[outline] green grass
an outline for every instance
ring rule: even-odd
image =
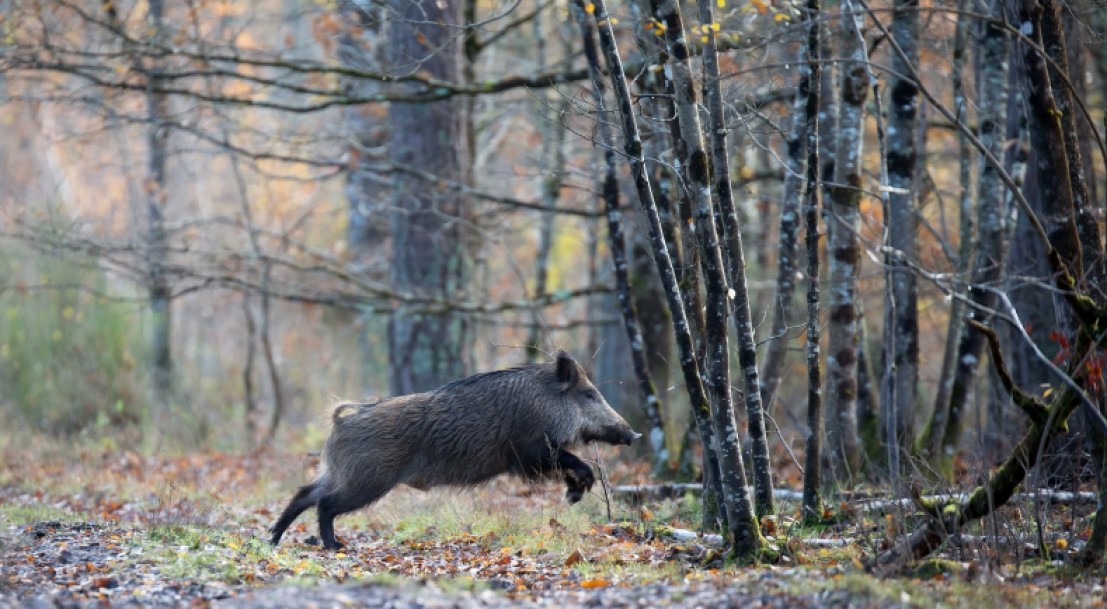
[[[17,255],[0,249],[0,285],[12,287],[0,293],[0,393],[7,398],[0,404],[32,427],[54,433],[73,433],[92,428],[105,428],[139,420],[142,382],[139,361],[143,359],[139,341],[141,310],[136,305],[109,301],[95,294],[106,287],[106,278],[92,259],[86,266],[21,250]]]
[[[14,525],[19,526],[25,526],[43,522],[49,522],[54,521],[66,523],[73,523],[86,521],[90,518],[88,514],[59,508],[52,505],[40,504],[19,505],[15,504],[0,504],[0,526]]]

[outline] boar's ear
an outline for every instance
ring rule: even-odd
[[[559,382],[572,386],[576,385],[580,382],[581,369],[578,363],[566,351],[559,351],[556,355],[556,368],[557,378]]]

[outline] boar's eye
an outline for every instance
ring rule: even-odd
[[[582,391],[583,398],[590,400],[596,400],[597,396],[596,392],[590,389]]]

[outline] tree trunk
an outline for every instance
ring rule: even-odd
[[[1041,452],[1064,427],[1073,411],[1083,402],[1071,379],[1089,384],[1084,365],[1086,358],[1103,354],[1102,332],[1099,328],[1099,314],[1089,314],[1089,308],[1102,311],[1102,302],[1070,295],[1082,276],[1079,270],[1083,268],[1076,217],[1061,119],[1050,90],[1050,79],[1045,58],[1030,45],[1022,45],[1028,78],[1031,141],[1036,155],[1035,168],[1045,219],[1046,247],[1057,291],[1076,314],[1069,319],[1080,319],[1072,344],[1072,354],[1063,372],[1069,380],[1054,396],[1048,406],[1036,403],[1011,382],[1009,374],[1001,370],[1000,378],[1007,379],[1007,390],[1021,394],[1016,401],[1031,417],[1031,426],[1006,460],[984,484],[976,489],[965,502],[953,507],[930,505],[931,518],[901,546],[897,546],[878,557],[877,564],[890,564],[905,557],[920,558],[936,550],[947,535],[961,530],[967,523],[982,517],[1006,503],[1024,479],[1029,469],[1038,464]],[[1050,9],[1050,2],[1024,0],[1019,6],[1018,21],[1040,40],[1043,8]],[[999,343],[993,340],[993,363],[999,368]]]
[[[861,33],[864,21],[863,13],[855,13],[852,1],[843,0],[841,7],[840,54],[848,60],[841,67],[841,85],[833,182],[830,188],[830,201],[827,225],[830,284],[828,328],[827,389],[826,408],[827,451],[833,477],[839,480],[851,480],[860,470],[862,459],[856,412],[858,381],[858,353],[860,331],[857,301],[859,297],[857,286],[861,261],[859,237],[862,190],[862,152],[864,128],[863,106],[869,89],[866,49]]]
[[[347,240],[356,266],[364,267],[386,243],[388,236],[388,223],[380,220],[387,212],[388,202],[378,195],[387,182],[379,173],[380,152],[387,144],[389,131],[385,114],[387,107],[380,104],[352,105],[343,111],[349,151],[349,169],[346,176],[346,192],[348,207]],[[339,13],[346,24],[338,38],[337,50],[339,59],[345,67],[360,70],[380,70],[379,55],[383,54],[383,46],[378,38],[382,20],[382,7],[352,0],[342,0],[338,6]],[[348,78],[343,83],[344,91],[365,97],[381,89],[381,85],[368,79]]]
[[[998,175],[1002,168],[984,162],[981,167],[977,203],[977,220],[978,234],[968,296],[973,304],[968,318],[985,323],[991,318],[989,311],[995,304],[993,288],[1001,282],[1006,260],[1007,231],[1006,189]],[[979,106],[980,140],[992,155],[1001,160],[1006,148],[1008,80],[1006,59],[1008,55],[1007,37],[999,28],[985,25],[980,64]],[[958,346],[953,383],[950,391],[948,405],[943,405],[948,415],[934,462],[947,479],[952,475],[952,459],[959,443],[964,417],[972,396],[983,348],[983,334],[962,325]],[[1002,18],[1005,4],[1002,0],[992,3],[992,14],[998,19]]]
[[[699,247],[692,232],[680,228],[694,225],[693,211],[687,189],[682,187],[682,180],[673,164],[654,161],[650,164],[658,177],[657,204],[665,238],[674,263],[685,308],[685,315],[689,322],[696,358],[702,363],[705,354],[704,331],[705,320]],[[684,141],[681,136],[681,125],[674,101],[675,93],[671,72],[662,70],[639,80],[650,92],[649,100],[656,101],[656,124],[667,124],[667,137],[651,137],[646,149],[653,148],[659,152],[667,141],[675,158],[683,158],[686,153]],[[720,509],[721,489],[714,449],[704,445],[704,482],[709,490],[703,497],[703,520],[706,526],[726,526],[726,516]],[[654,65],[664,66],[670,58],[660,31],[653,31],[642,38],[644,48]],[[636,7],[641,6],[646,13],[652,14],[651,0],[640,0]],[[660,155],[647,155],[651,159],[659,159]],[[697,431],[702,438],[703,430],[697,426]],[[709,459],[715,464],[707,468]],[[691,440],[692,428],[687,438]]]
[[[918,0],[895,0],[891,33],[906,57],[893,53],[886,160],[889,180],[889,245],[899,253],[891,259],[891,301],[885,322],[892,334],[892,375],[884,379],[886,395],[894,399],[882,399],[884,439],[900,463],[914,447],[914,419],[916,410],[919,352],[919,342],[916,277],[906,263],[917,260],[917,212],[914,201],[916,168],[918,164],[918,85],[908,76],[918,61]]]
[[[1070,71],[1060,6],[1055,0],[1045,0],[1040,3],[1042,7],[1041,29],[1040,33],[1042,44],[1052,61],[1047,63],[1051,92],[1059,114],[1065,150],[1068,160],[1068,174],[1076,215],[1075,220],[1083,254],[1083,264],[1088,280],[1097,281],[1103,278],[1102,258],[1100,254],[1102,246],[1099,224],[1090,197],[1085,173],[1079,133],[1080,129],[1096,128],[1085,124],[1083,115],[1074,102],[1071,87],[1076,79],[1083,83],[1084,73],[1075,75]]]
[[[702,414],[708,411],[708,398],[703,386],[699,363],[695,355],[691,333],[675,275],[665,242],[648,174],[645,170],[641,144],[630,95],[607,9],[603,0],[594,3],[596,22],[599,28],[601,45],[618,102],[625,140],[624,149],[630,164],[638,195],[648,221],[651,241],[654,245],[655,257],[673,316],[682,370],[698,422],[702,422]],[[741,556],[749,556],[761,550],[765,544],[750,504],[741,462],[741,452],[736,450],[737,468],[728,463],[724,486],[724,505],[733,506],[744,498],[744,511],[741,516],[728,514],[728,524],[734,544],[734,553]],[[705,437],[705,453],[709,452],[712,445],[711,437]],[[701,173],[706,171],[706,157],[700,160]],[[687,59],[686,48],[680,47],[682,54],[677,59]],[[597,82],[600,74],[594,71],[593,77]],[[734,488],[735,478],[739,484]]]
[[[734,541],[735,552],[740,555],[748,554],[758,548],[761,543],[747,488],[741,448],[734,418],[730,381],[728,328],[729,300],[722,249],[715,223],[715,207],[711,198],[709,165],[698,114],[698,102],[690,62],[682,14],[677,0],[660,0],[653,3],[654,15],[664,26],[670,57],[668,65],[672,73],[685,156],[679,158],[695,217],[695,230],[700,248],[705,290],[705,325],[704,329],[706,385],[709,391],[723,497],[722,502]]]
[[[671,376],[670,367],[674,351],[671,316],[666,308],[663,289],[659,284],[651,257],[649,239],[638,229],[628,235],[631,242],[631,282],[634,287],[632,294],[646,348],[649,376],[665,397],[660,403],[659,413],[662,426],[661,449],[654,453],[653,475],[661,479],[690,480],[695,474],[692,449],[694,444],[686,441],[695,423],[689,425],[688,405],[677,394],[667,394]],[[667,95],[667,80],[661,71],[648,71],[635,80],[644,96],[640,101],[644,111],[656,120],[645,121],[644,125],[653,125],[652,132],[646,139],[644,152],[646,159],[660,159],[671,144],[668,128],[657,117],[671,116],[671,96]],[[672,166],[655,160],[646,162],[648,169],[654,180],[656,200],[666,239],[675,267],[684,267],[679,220],[670,200]],[[627,5],[634,16],[634,29],[637,42],[645,58],[652,64],[662,65],[663,45],[647,26],[649,20],[649,0],[638,0]],[[644,218],[639,222],[633,222],[631,226],[644,226]],[[656,443],[655,434],[651,432],[650,443]],[[704,495],[705,501],[712,500],[709,492]],[[717,518],[705,512],[712,523]]]
[[[812,83],[818,83],[809,88],[805,112],[808,138],[807,147],[805,207],[805,239],[807,255],[807,303],[808,307],[806,353],[808,376],[807,426],[805,441],[805,463],[802,506],[804,521],[816,522],[822,519],[822,504],[819,494],[820,482],[822,422],[822,386],[820,362],[819,269],[818,223],[820,203],[819,157],[819,125],[821,80],[820,4],[818,0],[808,0],[806,7],[806,25],[808,30],[807,59]],[[852,348],[848,356],[853,357],[855,352]]]
[[[741,233],[733,196],[730,174],[729,153],[726,140],[728,129],[723,106],[718,58],[714,34],[709,33],[703,50],[704,92],[711,136],[712,190],[723,222],[722,233],[732,297],[724,289],[722,299],[733,298],[733,317],[737,333],[739,361],[744,379],[744,394],[753,465],[755,509],[758,516],[774,514],[771,468],[761,395],[756,354],[756,341],[750,309],[750,299],[746,278],[746,266]],[[700,23],[715,23],[711,0],[698,0]]]
[[[771,301],[772,319],[770,334],[768,338],[761,378],[762,401],[768,411],[772,412],[783,376],[790,341],[791,321],[796,281],[798,246],[799,204],[805,173],[803,169],[807,143],[805,107],[811,81],[805,47],[800,50],[795,66],[799,74],[793,106],[790,127],[785,136],[787,166],[784,177],[779,226],[779,248],[777,258],[777,275],[774,294]]]
[[[405,172],[395,172],[390,225],[393,255],[391,273],[393,288],[400,292],[435,298],[453,298],[466,293],[475,244],[465,230],[463,197],[457,193],[430,188],[426,182]],[[395,395],[428,390],[465,375],[469,338],[469,320],[456,310],[438,313],[414,312],[401,305],[394,311],[389,328],[391,388]],[[469,161],[464,106],[459,98],[426,103],[393,103],[389,110],[390,137],[389,152],[394,165],[430,172],[447,181],[464,183]],[[393,19],[389,34],[390,59],[396,77],[420,71],[447,82],[459,82],[462,71],[462,48],[454,27],[460,23],[462,3],[406,0],[392,0]]]
[[[147,68],[147,78],[151,91],[147,96],[147,132],[148,162],[146,182],[147,202],[145,246],[147,250],[148,272],[147,282],[152,321],[152,341],[153,385],[156,402],[168,405],[173,386],[173,366],[171,346],[171,297],[169,279],[166,274],[166,263],[168,251],[168,238],[164,224],[168,193],[166,172],[170,126],[168,120],[168,100],[167,95],[151,92],[161,86],[159,73],[161,68],[157,60]],[[153,28],[154,44],[162,44],[165,35],[163,18],[164,8],[163,0],[150,0],[148,18]]]
[[[932,463],[938,460],[941,442],[948,419],[950,393],[952,388],[956,366],[956,355],[966,306],[959,296],[964,296],[965,290],[959,284],[954,287],[955,293],[950,302],[943,359],[931,416],[919,439],[919,453],[922,459]],[[974,201],[972,182],[973,153],[967,138],[959,132],[958,139],[959,173],[960,188],[959,199],[959,240],[956,267],[959,281],[968,281],[975,231],[975,222],[972,214]],[[971,21],[966,15],[959,15],[956,23],[952,59],[952,80],[954,112],[961,121],[968,123],[968,106],[965,90],[965,79],[966,55]]]

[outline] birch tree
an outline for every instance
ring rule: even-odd
[[[700,24],[709,24],[703,49],[704,93],[708,113],[711,148],[710,155],[712,166],[711,195],[718,206],[718,212],[722,219],[723,248],[727,255],[725,262],[730,288],[723,293],[726,298],[733,298],[733,316],[737,333],[739,360],[744,381],[744,396],[753,465],[756,513],[760,516],[773,514],[772,477],[760,387],[754,329],[750,311],[751,302],[747,286],[745,257],[742,238],[733,196],[727,141],[728,128],[724,111],[718,55],[715,42],[713,6],[710,0],[698,0]]]
[[[918,64],[918,0],[895,0],[891,33],[898,46],[903,50],[903,57],[893,53],[891,62],[890,92],[888,102],[888,130],[886,158],[889,181],[889,245],[897,254],[891,258],[890,279],[892,283],[889,300],[886,305],[885,324],[893,335],[892,352],[887,354],[892,364],[891,375],[884,379],[882,406],[882,426],[885,441],[901,458],[913,448],[913,423],[916,412],[919,352],[917,297],[917,280],[908,263],[917,259],[916,235],[918,222],[915,204],[915,173],[918,162],[918,83],[909,76],[911,67]]]
[[[720,414],[722,408],[714,400],[722,390],[724,400],[729,403],[729,387],[719,382],[726,380],[727,370],[710,370],[712,400],[704,388],[699,362],[694,351],[690,329],[663,233],[648,174],[645,169],[641,142],[629,91],[606,5],[600,0],[594,3],[594,14],[600,35],[600,43],[614,90],[624,134],[624,150],[629,161],[638,197],[648,221],[650,236],[667,298],[672,312],[682,369],[693,407],[699,412],[698,421],[703,422],[702,414],[709,411],[716,431],[725,427],[729,417],[731,436],[714,442],[719,464],[719,478],[723,491],[722,500],[727,516],[728,532],[733,544],[732,554],[742,557],[751,557],[763,550],[765,543],[751,505],[731,411]],[[717,295],[708,318],[717,322],[710,332],[717,333],[720,321],[723,329],[722,351],[715,342],[712,364],[725,357],[726,310],[719,311],[718,297],[726,298],[725,292]],[[683,32],[683,26],[676,6],[666,3],[665,10],[655,14],[668,30]],[[714,243],[713,258],[710,282],[726,284],[722,277],[722,261],[717,238],[712,229]],[[701,195],[707,187],[707,161],[700,137],[697,157],[697,172]],[[672,47],[675,65],[688,59],[681,32],[679,42]],[[713,229],[713,217],[709,210],[702,221]],[[705,443],[705,451],[713,444]],[[727,450],[728,442],[734,450]],[[695,89],[686,89],[688,95]]]
[[[829,296],[826,417],[827,451],[835,476],[850,478],[858,472],[862,463],[857,418],[859,319],[857,301],[859,297],[857,286],[861,261],[861,250],[859,240],[862,185],[863,107],[869,88],[866,51],[861,34],[864,17],[849,0],[844,0],[840,6],[840,48],[844,62],[840,70],[840,98],[833,182],[831,186],[827,225],[830,284]]]
[[[806,49],[812,85],[809,89],[805,110],[807,138],[806,183],[804,200],[805,238],[807,257],[807,304],[808,308],[806,352],[807,356],[808,383],[807,425],[805,437],[805,463],[803,497],[804,521],[816,522],[822,518],[822,503],[819,495],[821,462],[822,412],[823,403],[820,355],[819,282],[819,219],[821,186],[819,182],[820,167],[819,116],[822,79],[821,75],[820,6],[818,0],[808,0],[806,7],[806,23],[808,34]]]
[[[1007,243],[1006,210],[1006,188],[997,174],[1004,168],[982,162],[977,198],[977,238],[972,249],[975,253],[968,293],[973,304],[969,318],[983,323],[987,322],[995,302],[994,288],[1001,281],[1006,260]],[[1008,36],[996,25],[985,25],[979,64],[981,68],[979,92],[980,140],[994,157],[1002,160],[1006,146],[1007,76]],[[965,325],[959,337],[953,382],[948,404],[935,405],[935,417],[940,422],[942,412],[948,413],[936,454],[941,471],[947,475],[953,454],[957,447],[965,414],[977,376],[978,365],[982,355],[984,335]],[[1005,2],[998,0],[987,7],[998,21],[1002,19]]]

